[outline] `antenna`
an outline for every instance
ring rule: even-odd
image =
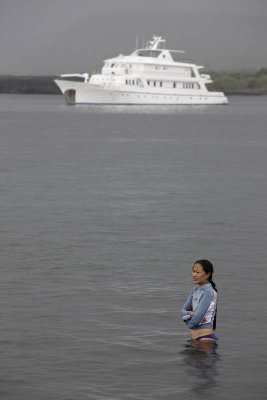
[[[146,47],[145,46],[144,43],[144,37],[142,40],[142,48]]]
[[[138,48],[138,44],[139,40],[138,34],[136,37],[136,41],[135,50],[139,49]]]

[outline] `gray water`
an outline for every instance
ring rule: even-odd
[[[170,400],[207,398],[218,399],[266,399],[266,340],[267,316],[266,307],[267,189],[266,180],[267,158],[267,97],[231,97],[229,106],[193,107],[108,107],[66,106],[61,96],[0,95],[1,286],[0,295],[1,312],[0,351],[1,357],[0,398],[4,400]],[[191,270],[194,261],[203,257],[210,259],[216,268],[214,278],[219,290],[219,306],[216,332],[220,339],[217,348],[195,348],[190,344],[188,328],[180,320],[179,311],[192,287]]]

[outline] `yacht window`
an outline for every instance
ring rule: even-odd
[[[156,81],[154,81],[154,88],[156,85]]]
[[[160,87],[162,87],[162,82],[160,82]]]
[[[173,88],[176,88],[176,83],[174,81],[173,86]]]
[[[112,65],[111,63],[111,68],[115,67],[114,66],[114,62]]]
[[[161,50],[157,49],[153,50],[149,50],[143,49],[143,50],[137,53],[140,56],[148,57],[152,57],[156,58],[157,57],[161,54]]]
[[[147,84],[150,85],[150,81],[148,79]]]

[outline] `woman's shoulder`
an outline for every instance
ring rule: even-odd
[[[208,285],[203,285],[206,287],[203,287],[204,293],[209,296],[216,297],[217,299],[217,293],[214,289],[211,284],[206,284]]]
[[[202,289],[204,292],[213,294],[214,292],[214,290],[211,284],[207,284],[203,285]]]

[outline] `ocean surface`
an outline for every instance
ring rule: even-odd
[[[0,399],[7,400],[116,400],[266,399],[267,342],[266,338],[267,318],[267,96],[231,97],[228,106],[121,107],[66,106],[62,96],[0,95],[0,191],[1,210],[0,349],[1,359],[0,382]],[[180,318],[180,309],[193,286],[191,271],[194,261],[205,257],[213,262],[219,297],[217,327],[218,347],[195,347],[189,340],[189,331]]]

